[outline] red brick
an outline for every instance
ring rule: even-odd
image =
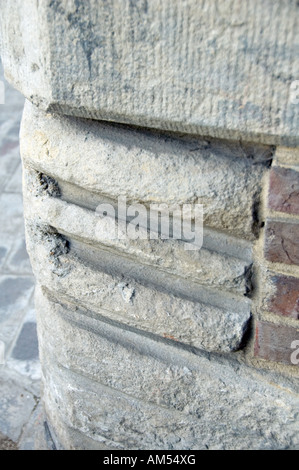
[[[283,325],[278,325],[267,322],[259,321],[256,326],[255,356],[264,359],[271,361],[293,365],[299,365],[294,363],[294,359],[299,359],[299,329]],[[298,342],[294,344],[295,340]]]
[[[274,262],[299,265],[299,224],[282,222],[268,220],[265,231],[265,238],[264,255],[267,260]]]
[[[297,319],[299,319],[299,279],[293,277],[280,275],[276,275],[271,278],[271,281],[275,288],[275,292],[270,298],[267,303],[267,309],[272,312],[276,314]]]
[[[292,214],[299,214],[299,172],[291,169],[276,167],[272,167],[270,174],[270,181],[268,203],[269,208],[281,212]]]

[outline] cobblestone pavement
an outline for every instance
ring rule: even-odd
[[[34,441],[38,421],[43,419],[40,407],[40,366],[38,358],[38,350],[35,314],[33,302],[34,286],[34,280],[25,244],[21,186],[22,172],[19,151],[19,129],[24,100],[22,96],[5,82],[3,76],[3,70],[0,62],[0,86],[4,81],[5,87],[5,104],[1,104],[0,95],[0,450],[13,449],[30,450],[34,448]]]

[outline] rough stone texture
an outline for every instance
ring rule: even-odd
[[[269,208],[281,212],[299,215],[299,172],[291,169],[275,167],[271,169],[270,178],[269,193],[268,202]]]
[[[298,249],[299,243],[299,223],[291,223],[287,221],[276,221],[269,219],[266,224],[265,237],[265,246],[264,251],[266,259],[273,262],[298,265],[299,263],[299,253]]]
[[[275,155],[275,160],[276,164],[283,166],[284,165],[298,169],[299,165],[299,147],[295,148],[279,146],[276,150]]]
[[[5,436],[3,436],[0,432],[0,450],[17,450],[17,446],[16,445],[13,441],[9,439]]]
[[[292,327],[283,325],[279,325],[263,321],[258,321],[256,327],[256,332],[255,355],[261,358],[276,362],[280,362],[288,364],[299,365],[299,329]]]
[[[41,224],[52,226],[71,241],[71,246],[86,259],[96,267],[104,269],[106,264],[112,264],[113,257],[120,256],[127,267],[132,266],[131,271],[136,271],[138,262],[140,275],[153,266],[164,274],[168,273],[214,289],[228,291],[232,293],[244,295],[250,290],[251,258],[245,261],[227,253],[219,252],[204,248],[193,251],[185,250],[185,243],[179,240],[145,240],[141,239],[133,240],[108,237],[115,231],[115,222],[112,218],[100,219],[95,212],[62,200],[58,197],[51,197],[48,186],[43,189],[38,172],[24,168],[24,180],[25,196],[28,200],[27,205],[27,216]],[[120,269],[120,266],[115,266],[115,270]]]
[[[184,158],[182,153],[190,144],[190,138],[176,138],[155,133],[136,131],[123,127],[92,123],[74,118],[64,119],[37,111],[28,103],[22,126],[22,155],[24,166],[24,198],[28,248],[36,277],[52,293],[68,299],[98,315],[144,331],[202,349],[226,352],[240,349],[250,318],[250,300],[244,296],[251,291],[251,259],[244,261],[244,253],[232,258],[229,248],[231,241],[214,251],[210,247],[192,253],[185,250],[181,240],[128,240],[110,239],[114,222],[111,218],[100,219],[94,210],[100,201],[115,201],[118,195],[125,195],[131,200],[148,203],[152,201],[174,204],[192,200],[191,191],[204,191],[208,195],[200,199],[206,201],[208,217],[219,226],[217,202],[230,211],[225,217],[236,225],[246,224],[253,237],[252,225],[256,222],[253,208],[259,196],[258,192],[269,155],[268,147],[252,146],[250,158],[239,154],[240,147],[227,142],[213,141],[207,146],[197,138],[198,155]],[[216,232],[216,239],[233,240],[241,253],[244,241]],[[231,205],[231,195],[238,199],[243,208]],[[213,185],[216,202],[208,194]],[[250,214],[249,221],[244,219],[245,211]]]
[[[209,2],[190,0],[182,2],[169,0],[139,1],[133,2],[117,0],[110,2],[91,0],[82,2],[61,0],[57,1],[45,0],[40,1],[2,0],[0,19],[1,25],[2,55],[7,77],[27,98],[44,109],[67,114],[212,136],[294,145],[299,142],[297,133],[299,113],[297,84],[299,73],[296,55],[298,40],[298,4],[292,0],[281,0],[274,3],[270,0],[253,0],[249,2],[238,0],[226,0]]]
[[[133,449],[277,449],[292,448],[298,446],[298,400],[295,383],[281,376],[258,372],[246,366],[241,367],[217,357],[210,358],[193,353],[166,342],[158,342],[139,334],[119,328],[88,315],[78,307],[69,304],[63,306],[59,300],[50,300],[38,287],[36,297],[39,315],[39,332],[43,370],[46,412],[64,448]]]
[[[299,320],[299,279],[291,276],[275,275],[276,276],[271,275],[271,283],[274,287],[274,294],[268,294],[267,305],[267,309],[272,312],[276,314],[281,315]]]
[[[1,370],[0,379],[0,387],[1,391],[0,402],[0,425],[1,433],[3,434],[16,443],[20,437],[24,426],[27,422],[31,414],[33,409],[36,405],[35,397],[31,391],[29,391],[25,384],[21,384],[12,378],[12,374],[9,373],[9,371]]]
[[[243,2],[234,0],[220,2],[124,1],[31,0],[27,2],[3,0],[0,14],[1,44],[8,79],[20,89],[33,104],[27,103],[21,135],[24,170],[27,242],[37,281],[38,326],[43,367],[45,409],[49,425],[43,426],[45,436],[54,431],[54,447],[100,449],[295,448],[298,443],[298,388],[294,379],[299,359],[298,332],[296,325],[296,283],[286,279],[286,273],[296,273],[298,262],[297,183],[298,155],[289,148],[298,144],[298,70],[295,54],[298,32],[296,11],[298,4],[292,0]],[[128,203],[181,205],[185,203],[201,203],[204,207],[205,240],[201,252],[185,253],[186,240],[103,240],[103,236],[111,234],[111,218],[95,220],[95,209],[100,202],[116,205],[118,196],[126,196]],[[28,317],[10,351],[8,365],[28,377],[35,373],[31,366],[36,354],[29,343],[34,326]],[[16,259],[3,243],[0,252],[0,266],[16,267]],[[273,154],[276,167],[271,174],[269,208],[265,188]],[[259,236],[265,221],[265,260],[260,257],[263,248]],[[17,216],[6,230],[12,237],[19,224]],[[255,358],[253,354],[252,324],[256,325]],[[3,164],[10,173],[16,171],[7,157]],[[281,211],[280,218],[269,220],[270,210]],[[268,373],[255,370],[248,364],[273,369]],[[11,295],[7,288],[1,295],[8,306]],[[24,431],[23,449],[33,445]],[[30,419],[44,420],[36,408]],[[274,144],[289,146],[275,154]],[[19,258],[24,246],[20,242],[15,248]],[[13,150],[6,141],[0,152]],[[10,205],[11,199],[1,198],[0,205]],[[7,185],[0,173],[0,190]],[[31,297],[30,283],[22,290]],[[10,287],[13,275],[2,284]],[[16,181],[10,181],[10,191],[14,191]],[[284,289],[278,301],[276,289]],[[276,274],[276,285],[268,263]],[[20,305],[30,300],[21,296]]]
[[[158,273],[151,274],[145,273],[145,277],[139,280],[135,273],[122,272],[121,260],[117,260],[116,269],[112,268],[108,257],[106,266],[102,266],[100,270],[92,268],[84,259],[78,258],[71,248],[69,252],[65,248],[62,237],[52,232],[46,227],[41,228],[36,225],[30,225],[30,218],[26,212],[28,247],[35,275],[41,285],[45,287],[53,294],[66,299],[83,308],[91,310],[92,315],[120,322],[126,325],[202,349],[225,352],[239,348],[250,317],[250,304],[248,299],[236,300],[232,297],[219,296],[215,293],[201,289],[197,286],[193,287],[190,282],[185,285],[182,279],[172,278],[167,274],[159,277]]]
[[[106,197],[116,201],[119,196],[126,196],[129,202],[146,204],[157,203],[175,204],[198,203],[204,205],[204,222],[206,226],[226,231],[234,236],[251,240],[255,238],[258,222],[257,208],[262,184],[262,178],[267,168],[265,164],[271,157],[271,148],[242,144],[234,144],[224,141],[172,136],[72,118],[63,118],[44,113],[27,103],[25,107],[21,131],[21,154],[24,162],[47,175],[77,186],[77,203],[81,196],[80,189],[86,190],[90,193],[85,204],[94,209]]]

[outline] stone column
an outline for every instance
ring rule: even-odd
[[[47,424],[58,449],[282,449],[298,447],[298,365],[299,361],[298,310],[299,295],[298,246],[299,241],[298,70],[296,47],[298,6],[292,1],[232,1],[97,1],[3,0],[0,14],[2,58],[8,80],[27,97],[21,129],[24,204],[28,249],[36,279],[36,300],[40,354],[43,371],[43,400]],[[196,215],[188,228],[199,237],[192,241],[187,229],[174,238],[174,227],[186,208],[203,208],[203,239]],[[162,207],[174,214],[172,230],[165,236],[162,211],[160,225],[151,223]]]

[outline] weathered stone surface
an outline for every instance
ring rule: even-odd
[[[297,6],[295,1],[253,0],[249,2],[238,0],[223,0],[219,2],[156,0],[149,2],[142,0],[134,2],[115,0],[111,2],[92,0],[81,2],[61,0],[56,2],[49,0],[36,1],[6,0],[1,3],[1,22],[2,56],[8,80],[33,102],[44,109],[73,115],[206,135],[293,145],[299,140],[297,135],[299,111],[297,82],[299,74],[296,47],[298,39]]]
[[[33,394],[27,389],[25,384],[21,385],[11,378],[13,376],[0,365],[0,432],[15,442],[17,442],[21,435],[24,426],[28,420],[36,404]]]
[[[268,202],[269,208],[280,212],[299,215],[299,172],[286,168],[272,167],[270,174],[270,178]]]
[[[28,308],[30,303],[30,299],[34,290],[34,281],[32,277],[26,276],[4,275],[3,273],[0,277],[0,340],[5,343],[7,352],[10,349],[18,333],[24,314]]]
[[[125,196],[130,203],[141,203],[147,205],[154,203],[165,203],[169,205],[192,203],[204,204],[204,222],[206,226],[228,232],[234,236],[251,240],[255,237],[258,224],[258,216],[257,211],[263,176],[266,170],[265,164],[271,156],[271,151],[266,147],[245,146],[224,141],[208,141],[198,138],[181,138],[73,118],[63,118],[44,113],[27,103],[21,129],[21,152],[24,163],[49,176],[77,187],[76,204],[81,200],[89,208],[95,209],[105,196],[116,201],[119,196]]]
[[[264,250],[266,259],[273,262],[298,265],[299,263],[299,253],[298,249],[299,243],[299,223],[291,223],[287,221],[280,221],[268,220],[265,232],[265,246]]]
[[[299,147],[294,148],[290,147],[286,147],[280,146],[276,148],[275,155],[275,160],[278,165],[285,165],[296,168],[299,167]]]
[[[62,200],[58,197],[51,197],[48,188],[41,192],[40,173],[24,168],[24,195],[26,202],[26,213],[28,218],[53,227],[71,241],[71,246],[86,259],[99,268],[112,263],[113,256],[121,256],[128,266],[133,263],[140,265],[139,270],[143,270],[147,267],[153,267],[165,274],[169,273],[180,277],[184,280],[188,279],[201,285],[238,294],[245,295],[250,290],[251,260],[245,261],[229,254],[203,248],[191,251],[185,249],[185,243],[179,240],[158,240],[142,239],[132,240],[128,237],[125,239],[113,238],[113,233],[119,229],[113,218],[100,219],[95,212]]]
[[[261,358],[276,362],[284,363],[296,366],[298,367],[299,363],[299,329],[284,325],[279,325],[263,321],[258,321],[256,327],[255,355]]]
[[[220,358],[208,359],[169,344],[165,344],[103,322],[89,316],[77,306],[63,306],[56,300],[49,300],[38,287],[36,297],[43,372],[44,394],[48,418],[65,448],[86,448],[153,449],[274,449],[295,447],[298,443],[298,424],[295,417],[298,404],[295,384],[282,377],[260,373],[246,366],[240,368]],[[82,443],[75,433],[82,433]]]
[[[106,258],[107,265],[102,265],[99,270],[83,258],[78,258],[62,237],[47,226],[39,227],[35,224],[31,225],[27,216],[27,242],[34,273],[40,284],[48,289],[51,293],[90,310],[97,316],[117,321],[123,324],[189,345],[208,350],[227,352],[239,348],[250,318],[250,303],[248,299],[241,299],[211,291],[169,275],[159,275],[159,271],[146,270],[144,266],[139,275],[133,270],[129,273],[118,258],[116,267]]]

